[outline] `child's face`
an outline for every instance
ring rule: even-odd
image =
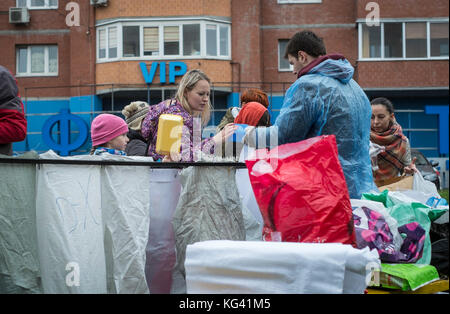
[[[125,133],[115,138],[110,141],[105,145],[106,147],[118,150],[120,150],[124,151],[128,142],[129,142],[129,138],[127,137],[127,133]]]

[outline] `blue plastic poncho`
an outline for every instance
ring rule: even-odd
[[[350,198],[361,199],[362,193],[377,190],[373,180],[371,164],[369,154],[369,146],[371,115],[371,108],[369,100],[358,84],[352,79],[354,70],[351,64],[345,59],[337,60],[328,59],[318,65],[305,75],[300,77],[288,90],[280,114],[271,128],[257,128],[255,136],[260,139],[266,137],[266,143],[270,143],[270,136],[278,132],[278,145],[296,142],[320,135],[335,135],[338,148],[339,158],[346,180]]]

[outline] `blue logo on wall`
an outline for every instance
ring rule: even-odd
[[[87,138],[88,134],[88,127],[85,121],[81,118],[75,115],[71,114],[68,109],[62,109],[59,115],[54,116],[48,119],[45,123],[42,130],[43,140],[52,150],[59,151],[61,156],[68,156],[70,152],[75,150],[82,146],[85,142]],[[76,140],[72,143],[70,143],[70,125],[71,121],[75,123],[78,126],[79,134]],[[59,122],[60,139],[60,143],[55,142],[51,134],[52,127]]]
[[[143,76],[145,81],[148,85],[152,84],[154,78],[159,65],[160,73],[160,83],[165,85],[166,81],[166,62],[154,62],[151,64],[150,73],[148,70],[146,63],[142,62],[139,65]],[[174,84],[176,76],[183,76],[187,71],[187,66],[184,62],[180,62],[169,62],[169,83]]]

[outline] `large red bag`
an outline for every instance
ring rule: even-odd
[[[291,242],[340,243],[356,245],[351,204],[344,174],[339,161],[335,135],[315,137],[304,141],[279,146],[269,151],[265,149],[258,150],[246,162],[253,190],[264,220],[263,238],[269,242],[273,231],[281,232],[282,241]]]

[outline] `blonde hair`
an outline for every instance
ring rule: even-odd
[[[179,101],[184,109],[193,116],[193,112],[188,101],[186,97],[186,93],[194,89],[195,86],[199,81],[204,80],[211,84],[211,82],[208,76],[200,70],[196,69],[189,71],[185,74],[180,82],[175,98]],[[208,104],[202,112],[201,117],[203,127],[209,122],[211,111],[211,103],[209,98],[208,100]]]

